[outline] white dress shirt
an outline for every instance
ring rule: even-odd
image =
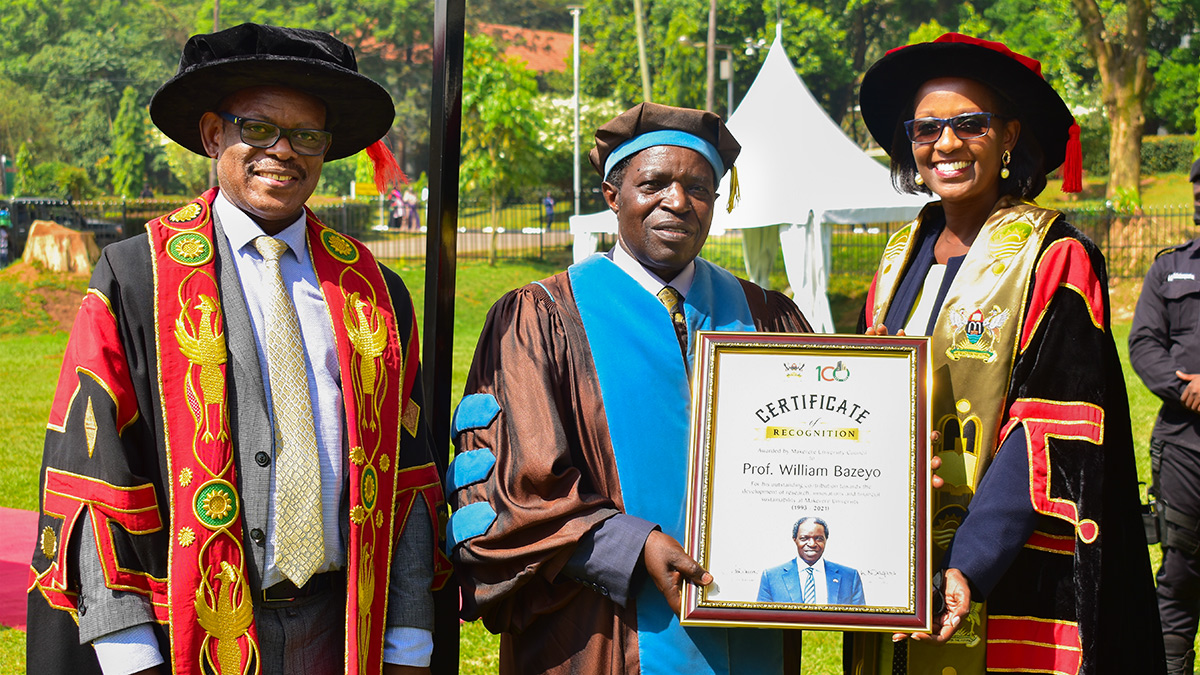
[[[345,477],[342,464],[344,435],[343,422],[344,412],[337,349],[330,316],[314,270],[306,239],[306,218],[303,211],[298,219],[274,237],[290,247],[280,258],[280,270],[296,309],[302,338],[321,476],[321,497],[325,556],[316,574],[346,567],[346,556],[339,520],[339,510]],[[251,218],[219,193],[213,205],[230,245],[251,321],[266,395],[268,415],[274,425],[274,415],[266,349],[270,281],[263,258],[252,242],[265,234]],[[275,565],[276,493],[275,463],[272,462],[263,587],[268,588],[285,579]]]
[[[669,285],[686,298],[695,277],[695,264],[694,259],[673,279],[669,282],[664,281],[654,273],[645,267],[628,253],[619,242],[613,249],[612,259],[615,264],[655,297],[664,287]]]

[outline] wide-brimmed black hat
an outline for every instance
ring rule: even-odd
[[[593,167],[604,177],[616,162],[641,150],[658,145],[673,145],[690,148],[704,155],[713,167],[718,181],[726,171],[730,169],[740,152],[741,146],[731,134],[720,117],[712,112],[670,106],[648,102],[643,102],[624,112],[598,128],[595,134],[595,146],[589,153],[588,158]]]
[[[326,129],[332,133],[332,141],[324,159],[334,160],[355,154],[380,139],[389,131],[395,112],[391,97],[382,86],[357,71],[357,63],[352,49],[329,34],[317,31],[246,23],[216,33],[193,35],[185,44],[177,73],[156,92],[150,104],[151,119],[162,132],[187,149],[206,156],[200,134],[199,121],[204,112],[217,112],[216,107],[223,98],[244,88],[259,86],[281,86],[296,89],[322,100],[326,107]]]
[[[871,67],[864,76],[860,90],[860,108],[864,122],[877,143],[891,155],[895,133],[903,133],[901,125],[914,102],[917,91],[924,83],[936,78],[959,77],[975,80],[988,86],[1012,102],[1020,118],[1023,133],[1032,132],[1044,154],[1044,172],[1049,173],[1068,160],[1064,175],[1064,183],[1080,170],[1078,127],[1065,102],[1042,76],[1040,62],[1012,51],[1004,44],[955,33],[947,33],[933,41],[901,47],[891,50]],[[1072,139],[1074,143],[1069,157],[1068,146]]]

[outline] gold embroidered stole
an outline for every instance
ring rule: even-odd
[[[241,504],[228,417],[226,366],[227,352],[218,282],[215,276],[211,206],[215,188],[180,209],[148,224],[154,269],[158,381],[167,449],[171,521],[168,601],[172,639],[171,672],[185,674],[213,672],[225,675],[259,673],[260,665],[242,531]],[[416,335],[414,329],[407,356],[400,341],[389,291],[377,263],[362,246],[325,226],[306,208],[308,246],[331,319],[338,352],[350,462],[346,469],[351,501],[347,580],[346,673],[379,673],[381,666],[392,550],[417,491],[427,495],[432,518],[442,497],[433,465],[402,470],[398,460],[401,432],[416,436],[419,409],[408,399],[416,378]],[[443,581],[447,571],[439,564],[438,579]],[[404,507],[397,519],[397,503]]]
[[[943,452],[943,468],[938,472],[954,485],[948,491],[969,496],[986,469],[996,442],[1025,310],[1028,289],[1044,236],[1060,213],[1017,201],[1002,200],[984,225],[951,284],[931,336],[935,375],[934,427],[942,431],[945,442],[955,444]],[[896,234],[889,242],[880,265],[872,324],[878,324],[885,316],[903,270],[914,253],[917,229],[921,224],[920,218]]]
[[[1006,197],[1001,199],[976,238],[952,282],[935,323],[931,341],[934,376],[931,417],[941,437],[932,450],[943,462],[938,474],[946,480],[946,486],[933,492],[933,515],[934,566],[936,570],[966,512],[966,508],[995,451],[1025,313],[1029,289],[1044,237],[1060,213]],[[903,272],[914,256],[918,231],[933,205],[928,206],[915,220],[890,238],[877,272],[869,325],[878,325],[885,318]],[[982,609],[973,602],[971,614],[950,643],[971,648],[982,643],[986,620]],[[925,673],[919,666],[924,645],[910,644],[910,674]],[[974,655],[951,658],[961,666],[976,661],[982,673],[982,648]],[[948,653],[928,654],[942,662]],[[941,674],[941,665],[928,672]],[[927,649],[950,649],[951,645]]]
[[[243,675],[260,672],[259,653],[253,623],[253,604],[247,574],[247,555],[243,548],[243,527],[227,405],[227,352],[219,286],[216,276],[211,205],[216,190],[207,191],[202,197],[147,225],[153,267],[157,378],[167,461],[170,509],[168,580],[172,672],[189,675],[213,671],[222,675]]]

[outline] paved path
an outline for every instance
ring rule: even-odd
[[[26,605],[30,563],[37,535],[37,512],[0,507],[0,521],[5,531],[4,536],[0,536],[0,625],[24,630],[26,625]]]

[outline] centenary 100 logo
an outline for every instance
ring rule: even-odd
[[[841,360],[835,365],[818,365],[811,371],[815,373],[817,381],[834,382],[846,382],[850,376],[850,371]],[[789,363],[785,362],[783,368],[786,377],[802,379],[806,365],[794,362]]]
[[[834,366],[816,366],[815,371],[818,381],[835,382],[842,382],[847,381],[850,377],[850,371],[841,360]]]

